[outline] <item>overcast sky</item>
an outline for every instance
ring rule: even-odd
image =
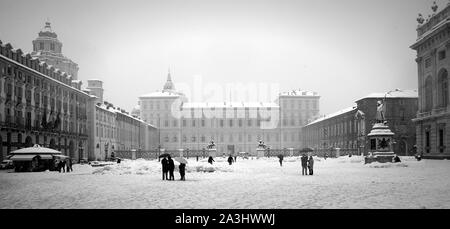
[[[81,1],[45,0],[0,0],[0,40],[26,52],[32,52],[32,43],[48,18],[63,45],[63,54],[80,65],[79,78],[84,81],[94,78],[104,80],[105,99],[120,107],[130,110],[136,105],[138,96],[162,89],[170,66],[175,85],[193,82],[193,76],[201,76],[204,83],[231,84],[239,83],[246,84],[261,82],[268,84],[279,84],[281,91],[300,89],[318,92],[321,96],[321,114],[327,114],[351,106],[355,100],[374,92],[385,92],[396,88],[417,89],[417,70],[414,51],[408,47],[416,41],[417,13],[431,14],[432,0],[276,0],[240,1],[226,0],[217,1],[211,0],[114,0]],[[441,9],[448,2],[442,0],[437,2]]]

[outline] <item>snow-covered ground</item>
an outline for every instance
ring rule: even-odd
[[[135,160],[125,160],[120,164],[103,167],[92,167],[88,165],[74,165],[74,173],[45,172],[39,173],[16,173],[5,171],[0,171],[0,208],[230,208],[234,209],[257,208],[293,209],[304,208],[450,208],[450,161],[441,161],[425,160],[418,162],[410,157],[403,157],[400,164],[378,164],[364,165],[361,157],[326,159],[315,158],[315,176],[302,176],[299,158],[286,158],[281,168],[277,158],[266,158],[245,160],[240,158],[231,166],[226,162],[226,158],[215,158],[216,162],[212,166],[202,159],[198,162],[190,158],[187,167],[186,181],[179,181],[179,173],[175,173],[176,181],[161,181],[161,164],[157,161]]]

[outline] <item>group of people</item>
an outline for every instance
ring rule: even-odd
[[[302,171],[302,175],[313,175],[314,160],[312,156],[309,157],[305,154],[303,154],[303,156],[301,158]],[[309,169],[309,174],[308,172]]]
[[[58,169],[59,173],[63,172],[63,173],[67,172],[71,172],[73,171],[72,166],[72,160],[70,159],[66,159],[68,160],[59,160],[55,161],[56,167],[57,165],[57,171]]]
[[[174,180],[174,175],[175,165],[173,160],[170,155],[166,157],[165,157],[161,160],[162,168],[162,180]],[[180,180],[185,180],[185,172],[186,164],[182,163],[181,162],[179,166]]]

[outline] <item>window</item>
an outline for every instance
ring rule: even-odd
[[[52,42],[50,48],[53,52],[55,49],[55,44],[53,43]]]
[[[445,147],[445,124],[440,124],[438,132],[439,149],[440,154],[441,153],[444,153]]]
[[[425,111],[431,111],[431,110],[433,106],[432,89],[432,77],[430,76],[428,76],[425,81]]]
[[[223,127],[224,125],[224,120],[220,120],[220,127]]]
[[[430,153],[430,132],[429,130],[425,132],[425,145],[426,153]]]
[[[446,107],[448,103],[448,73],[446,69],[442,69],[439,75],[438,82],[439,87],[438,89],[439,99],[439,103],[440,107]]]
[[[39,48],[40,50],[44,50],[44,44],[45,43],[41,42],[39,44],[40,47]]]
[[[438,55],[438,59],[441,60],[442,60],[446,58],[446,52],[447,51],[443,50],[439,52]]]
[[[233,120],[229,120],[229,127],[233,127]]]
[[[201,121],[201,126],[204,127],[205,127],[205,120],[203,118]]]
[[[427,58],[425,61],[425,68],[427,68],[431,67],[431,58]]]

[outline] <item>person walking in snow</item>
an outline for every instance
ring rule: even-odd
[[[302,175],[308,175],[307,167],[308,163],[308,158],[304,153],[303,156],[301,158],[302,171]]]
[[[310,156],[308,162],[309,175],[313,175],[314,160],[312,156]]]
[[[228,159],[229,166],[230,164],[231,166],[234,161],[232,156],[230,155]]]
[[[180,180],[185,180],[185,170],[186,164],[182,163],[180,163],[179,168],[180,178],[181,176]]]
[[[168,180],[168,161],[165,156],[161,161],[162,167],[162,180]]]
[[[208,164],[209,162],[212,166],[213,162],[215,162],[212,156],[211,155],[208,159]]]
[[[168,159],[168,164],[169,176],[169,180],[174,180],[174,171],[175,167],[174,162],[169,154]]]
[[[282,166],[282,164],[284,157],[283,155],[279,155],[279,161],[281,168]]]

